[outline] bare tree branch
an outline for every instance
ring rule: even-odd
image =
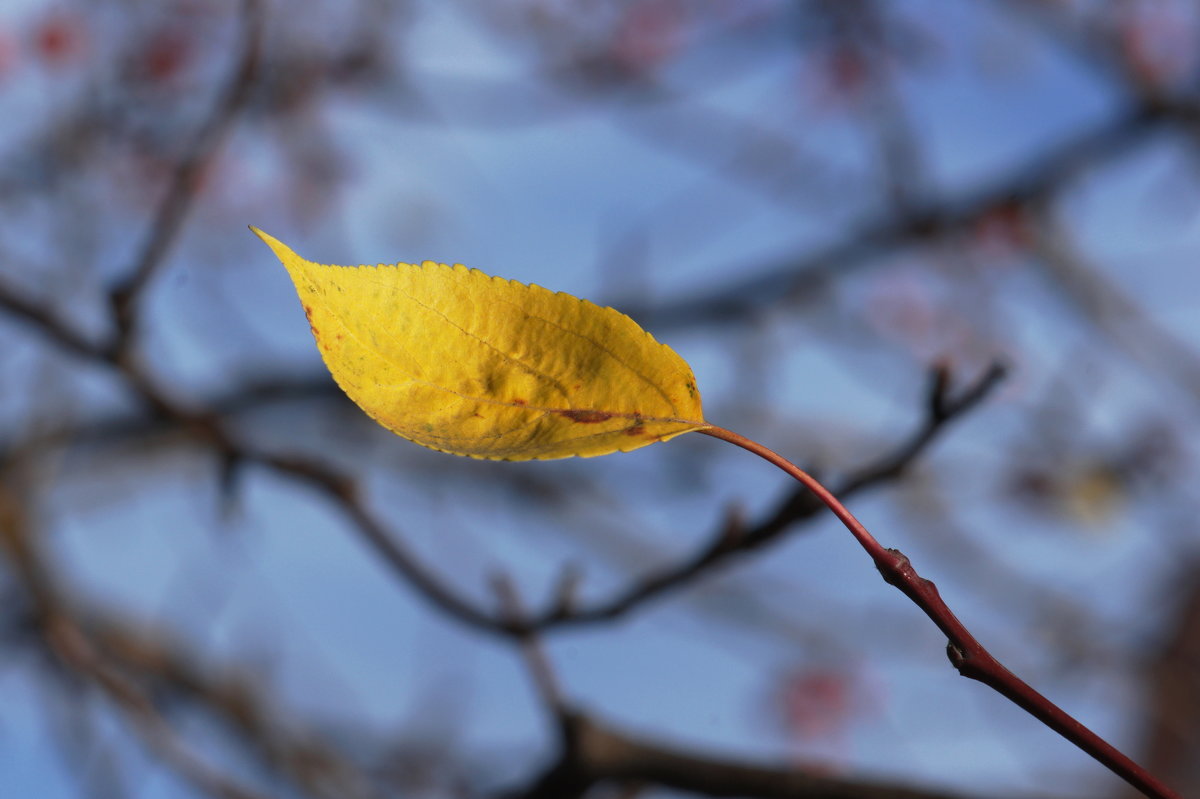
[[[712,797],[753,797],[757,799],[973,799],[965,794],[814,774],[801,768],[777,767],[729,759],[711,752],[687,752],[618,732],[581,714],[573,714],[567,718],[567,747],[557,760],[526,787],[505,795],[503,799],[582,799],[591,788],[600,784],[641,783]]]

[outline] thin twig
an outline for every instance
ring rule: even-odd
[[[1107,337],[1117,350],[1124,352],[1135,365],[1181,389],[1194,409],[1200,409],[1200,356],[1190,344],[1173,334],[1099,269],[1088,264],[1077,246],[1071,241],[1067,230],[1050,222],[1033,226],[1035,253],[1039,256],[1038,264],[1074,309],[1101,335]]]
[[[246,462],[255,462],[307,483],[331,497],[350,519],[355,530],[377,555],[425,599],[439,609],[467,626],[488,633],[511,636],[521,634],[515,626],[474,606],[447,586],[420,562],[368,509],[359,496],[353,479],[317,462],[257,452],[245,448],[237,450],[237,455]]]
[[[532,630],[520,637],[520,649],[528,671],[543,703],[559,723],[567,714],[567,704],[559,680],[536,632]],[[492,580],[492,586],[500,602],[502,617],[516,628],[526,626],[526,611],[516,586],[507,574],[496,574]]]
[[[138,318],[135,308],[146,288],[166,261],[167,252],[176,238],[195,200],[204,171],[232,127],[233,122],[249,98],[260,59],[263,19],[260,0],[242,0],[242,39],[237,62],[227,82],[182,160],[176,165],[164,200],[160,203],[129,274],[111,290],[110,300],[117,331],[113,349],[120,351],[127,347],[134,333]]]
[[[24,296],[12,287],[0,283],[0,307],[16,318],[23,320],[31,325],[43,335],[65,350],[75,355],[91,359],[107,359],[105,348],[91,341],[60,318],[47,307],[38,304]]]
[[[75,674],[85,677],[102,691],[116,707],[120,709],[147,750],[155,754],[197,789],[219,799],[266,799],[265,795],[237,782],[233,778],[214,769],[182,743],[175,730],[159,712],[149,697],[130,680],[104,662],[83,633],[67,617],[56,615],[46,620],[44,636],[49,647]]]

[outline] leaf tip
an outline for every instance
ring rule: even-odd
[[[269,246],[280,261],[287,265],[290,257],[292,259],[298,258],[294,252],[282,242],[266,233],[253,225],[249,225],[249,230],[259,237],[263,242]]]

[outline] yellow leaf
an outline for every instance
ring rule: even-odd
[[[625,314],[563,293],[487,275],[477,270],[431,262],[357,267],[322,265],[304,260],[275,238],[251,228],[278,255],[294,282],[322,357],[337,383],[366,413],[390,430],[423,446],[449,453],[480,458],[516,460],[590,456],[630,450],[707,426],[691,368],[671,348],[657,342]]]

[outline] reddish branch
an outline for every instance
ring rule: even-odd
[[[886,582],[896,587],[918,606],[949,639],[947,652],[951,662],[962,675],[988,685],[1073,743],[1147,796],[1156,799],[1183,799],[1155,777],[1009,671],[979,643],[942,600],[934,582],[921,577],[906,556],[898,550],[883,547],[873,536],[828,489],[794,464],[762,445],[733,432],[717,427],[709,427],[698,431],[742,447],[776,466],[799,481],[839,518],[871,558]]]

